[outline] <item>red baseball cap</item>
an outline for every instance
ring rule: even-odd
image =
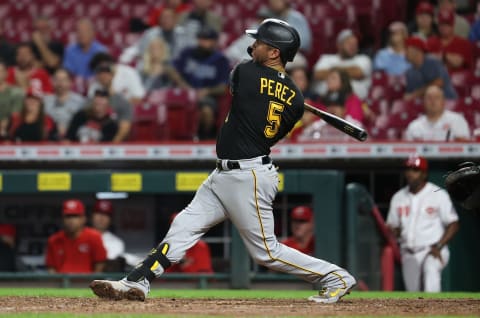
[[[16,229],[14,225],[8,224],[0,224],[0,236],[6,236],[14,238],[16,235]]]
[[[455,20],[455,16],[453,11],[449,10],[442,10],[439,12],[437,17],[439,26],[441,24],[455,25],[454,24]]]
[[[405,167],[408,168],[418,169],[423,171],[427,171],[428,169],[428,161],[424,157],[417,155],[411,155],[405,162]]]
[[[71,215],[77,215],[82,216],[80,215],[85,215],[85,209],[84,204],[79,200],[75,199],[71,199],[63,202],[63,207],[62,212],[64,216]]]
[[[95,203],[93,211],[95,213],[101,213],[109,215],[112,215],[113,213],[113,205],[111,201],[109,200],[97,200]]]
[[[310,222],[313,218],[313,212],[311,208],[307,206],[296,206],[291,212],[291,219],[294,220],[301,221],[305,221]]]
[[[429,14],[433,16],[434,12],[434,7],[428,2],[420,2],[417,6],[415,11],[416,15],[423,14]]]
[[[424,52],[427,51],[427,46],[424,40],[418,37],[414,36],[413,37],[409,37],[405,42],[405,45],[408,47],[413,47],[418,49]]]

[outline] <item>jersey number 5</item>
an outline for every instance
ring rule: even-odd
[[[284,109],[284,105],[270,100],[269,107],[267,116],[267,120],[269,124],[267,124],[264,130],[264,133],[267,138],[272,138],[278,133],[281,122],[281,113],[282,113]]]

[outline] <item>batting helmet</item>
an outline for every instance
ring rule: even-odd
[[[280,50],[280,54],[283,62],[292,61],[296,54],[300,45],[300,38],[297,30],[284,21],[271,18],[263,21],[256,30],[250,29],[245,31],[247,35],[252,37]]]
[[[405,167],[407,168],[411,168],[418,169],[423,171],[427,171],[428,169],[428,162],[424,157],[416,155],[411,155],[405,162]]]

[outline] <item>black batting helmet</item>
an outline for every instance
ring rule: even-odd
[[[256,30],[245,30],[246,34],[271,46],[280,50],[280,54],[283,62],[292,61],[296,54],[300,45],[300,38],[297,30],[284,21],[271,18],[263,21]]]

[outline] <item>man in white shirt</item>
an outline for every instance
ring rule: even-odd
[[[114,260],[120,257],[122,257],[125,251],[125,245],[122,239],[117,236],[109,231],[111,224],[113,212],[113,206],[111,200],[97,200],[94,206],[92,217],[92,226],[102,234],[102,239],[105,247],[107,251],[107,260]]]
[[[117,93],[121,95],[133,105],[137,104],[142,100],[146,93],[139,74],[135,69],[127,65],[120,64],[116,64],[114,58],[107,53],[102,52],[95,55],[90,64],[90,68],[95,72],[95,81],[89,86],[88,95],[90,98],[97,89],[103,89],[107,90],[111,93]]]
[[[442,89],[435,85],[431,85],[426,90],[424,98],[424,104],[425,114],[420,116],[409,124],[404,136],[406,140],[411,141],[466,141],[470,139],[470,133],[468,124],[462,114],[450,111],[445,109],[445,98]]]
[[[314,67],[315,90],[321,95],[325,94],[327,89],[325,81],[331,68],[339,68],[345,70],[350,76],[353,90],[360,99],[366,99],[371,83],[372,62],[369,57],[363,54],[358,54],[358,40],[353,31],[349,29],[345,29],[338,34],[337,39],[337,54],[322,54]]]
[[[416,291],[441,292],[441,271],[447,265],[449,258],[449,252],[447,244],[459,229],[458,217],[447,192],[436,185],[427,181],[428,175],[428,163],[426,159],[416,155],[409,157],[405,163],[405,177],[408,185],[401,189],[392,197],[386,223],[399,240],[401,250],[402,266],[402,273],[407,291]]]

